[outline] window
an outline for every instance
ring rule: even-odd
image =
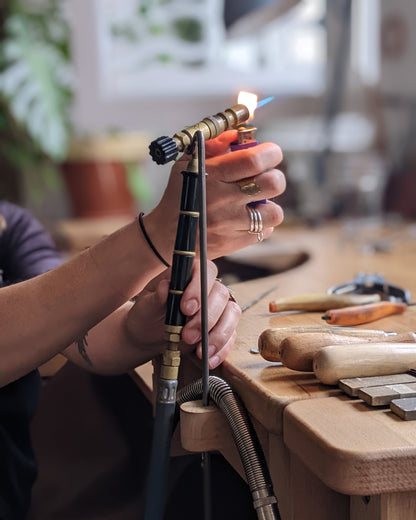
[[[224,20],[224,0],[115,0],[95,0],[96,36],[99,61],[100,90],[104,99],[113,99],[169,95],[178,96],[223,94],[245,88],[272,94],[321,93],[324,85],[326,53],[326,32],[322,22],[325,12],[325,0],[282,0],[262,8],[238,21],[240,28],[243,22],[246,28],[238,33],[236,24],[226,31]],[[165,81],[169,71],[169,83]]]

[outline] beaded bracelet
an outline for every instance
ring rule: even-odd
[[[154,253],[158,258],[166,267],[170,267],[170,266],[163,258],[159,253],[153,244],[148,235],[145,229],[144,224],[142,218],[144,215],[143,211],[142,213],[141,211],[138,217],[139,224],[143,234],[148,244]]]

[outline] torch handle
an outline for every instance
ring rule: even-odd
[[[192,160],[188,166],[189,170],[182,172],[183,180],[179,217],[172,262],[172,270],[166,309],[165,330],[168,342],[168,346],[163,355],[156,395],[154,429],[150,459],[150,467],[145,508],[144,520],[159,520],[163,518],[165,490],[169,455],[169,449],[174,425],[176,405],[176,395],[178,383],[178,374],[180,363],[180,352],[178,346],[180,336],[186,317],[180,310],[180,304],[183,293],[191,278],[193,263],[195,256],[199,214],[199,177],[197,168],[193,170],[196,161]]]
[[[191,278],[193,262],[195,257],[199,212],[198,187],[198,173],[191,171],[183,171],[183,184],[179,218],[172,262],[172,271],[168,295],[165,325],[167,332],[176,331],[182,328],[185,322],[185,317],[180,310],[180,303],[183,293]]]

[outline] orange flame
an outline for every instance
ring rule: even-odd
[[[248,108],[250,115],[250,119],[254,118],[254,113],[257,106],[257,102],[258,98],[256,94],[248,92],[242,91],[241,90],[238,96],[238,104],[242,104],[246,106]]]

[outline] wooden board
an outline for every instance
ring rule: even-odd
[[[286,445],[330,488],[345,494],[358,495],[371,495],[383,493],[412,490],[416,488],[416,423],[403,421],[396,416],[388,409],[371,409],[364,402],[342,396],[321,399],[305,400],[292,403],[285,408],[284,437]]]

